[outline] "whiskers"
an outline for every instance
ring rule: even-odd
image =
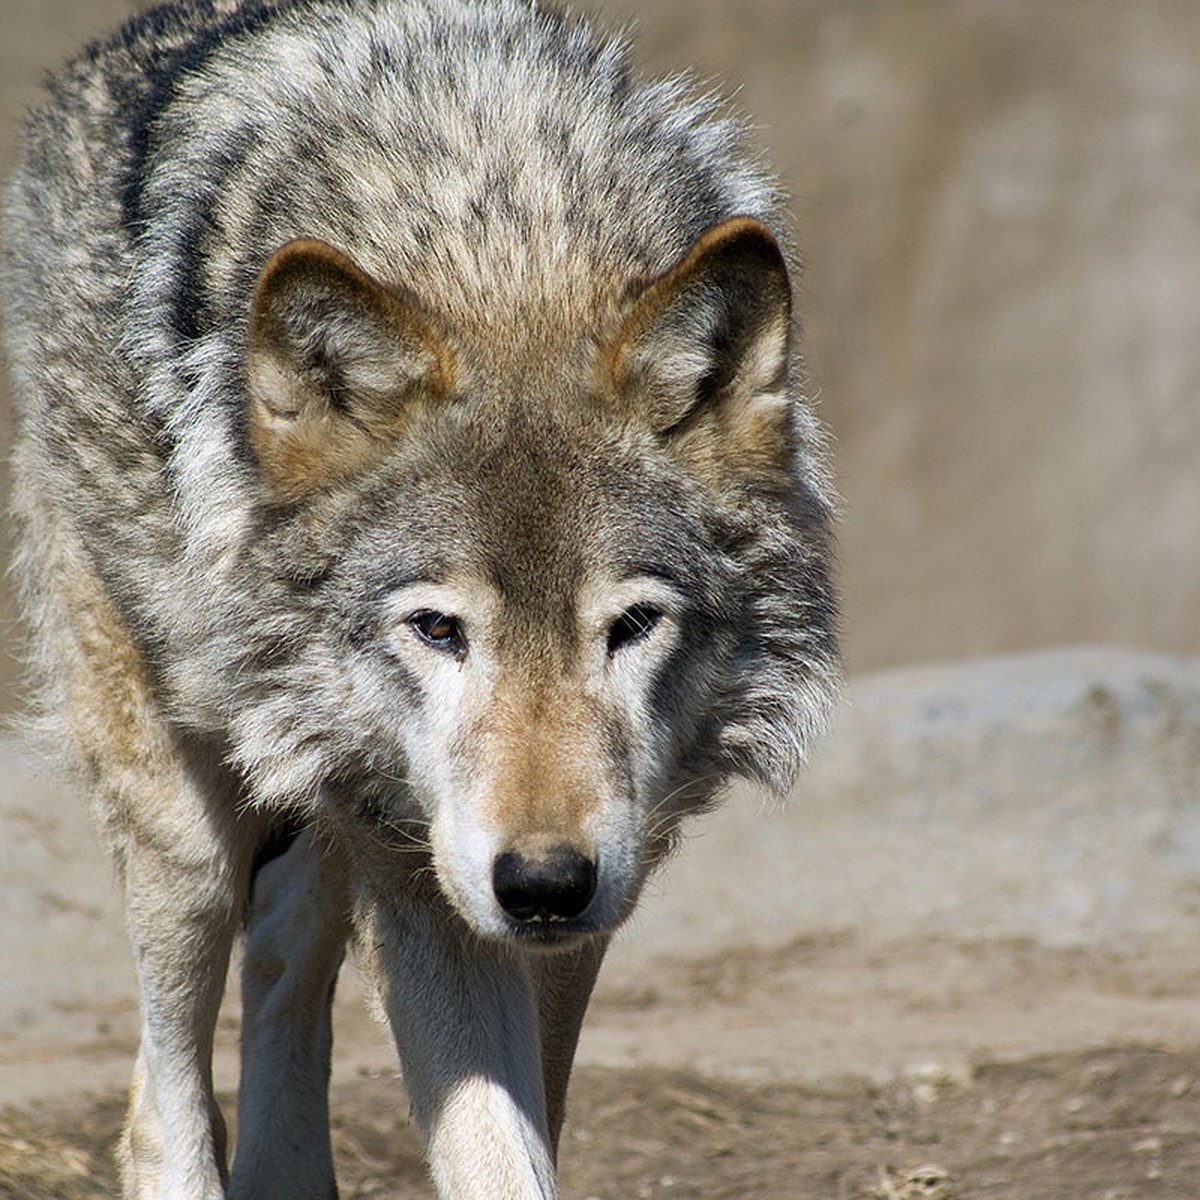
[[[415,865],[411,872],[415,876],[432,869],[431,821],[416,806],[411,797],[409,779],[384,767],[373,764],[369,779],[360,778],[345,786],[344,796],[353,798],[353,806],[358,819],[356,823],[360,836],[365,835],[374,846],[390,855],[427,861]]]
[[[650,862],[655,861],[674,844],[679,832],[679,822],[683,816],[705,806],[723,781],[720,775],[711,774],[687,780],[664,795],[647,812],[645,818],[645,857]]]
[[[372,823],[370,831],[373,840],[387,849],[400,854],[432,854],[429,821],[423,818],[413,818],[391,819],[377,817]]]

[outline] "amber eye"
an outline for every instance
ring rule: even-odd
[[[623,612],[613,623],[608,632],[607,646],[608,654],[612,656],[625,646],[643,639],[648,636],[662,618],[662,612],[652,606],[645,604],[635,604]]]
[[[458,619],[435,610],[423,610],[412,615],[408,620],[409,625],[413,628],[419,638],[429,646],[461,657],[466,652],[466,640]]]

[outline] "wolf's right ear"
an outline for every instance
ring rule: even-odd
[[[445,340],[414,299],[373,279],[342,252],[317,239],[300,239],[286,243],[269,259],[259,278],[251,308],[247,354],[247,423],[250,442],[273,499],[295,500],[379,463],[422,406],[445,396],[452,390],[455,360]]]

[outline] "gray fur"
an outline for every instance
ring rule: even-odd
[[[172,762],[212,810],[260,814],[251,842],[285,817],[353,842],[356,823],[376,838],[429,823],[399,732],[421,686],[387,648],[382,599],[404,579],[435,578],[468,565],[495,580],[529,661],[558,662],[571,640],[569,612],[582,581],[620,570],[665,570],[688,599],[680,643],[654,689],[657,786],[647,863],[657,859],[682,813],[702,807],[734,773],[785,790],[830,706],[836,678],[835,602],[829,575],[831,501],[820,432],[789,369],[787,459],[771,479],[739,468],[702,480],[668,436],[598,398],[589,373],[640,289],[672,269],[709,230],[735,217],[752,218],[788,244],[779,193],[747,144],[742,126],[682,80],[636,80],[620,43],[597,40],[585,25],[513,0],[187,0],[146,13],[66,67],[27,126],[24,158],[6,197],[2,291],[17,411],[18,580],[32,632],[42,720],[91,782],[120,861],[149,839],[136,814],[142,761]],[[282,501],[265,487],[247,429],[247,342],[254,289],[271,255],[295,237],[329,242],[383,287],[403,294],[454,342],[467,382],[443,411],[369,467],[299,500]],[[103,646],[131,645],[156,747],[143,740],[123,759],[96,695],[125,669]],[[681,395],[719,365],[721,311],[709,293],[678,333],[701,348],[677,372]]]

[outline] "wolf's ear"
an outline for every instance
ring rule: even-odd
[[[414,299],[373,279],[342,252],[319,240],[303,239],[286,243],[269,259],[259,278],[251,308],[247,354],[247,423],[250,442],[274,499],[294,500],[378,463],[420,408],[451,391],[455,360],[446,343]]]
[[[786,264],[774,236],[760,221],[742,216],[712,227],[676,265],[641,289],[601,360],[606,383],[628,414],[649,425],[701,477],[718,486],[730,471],[770,476],[785,469],[790,457],[791,433],[788,391],[791,295]]]

